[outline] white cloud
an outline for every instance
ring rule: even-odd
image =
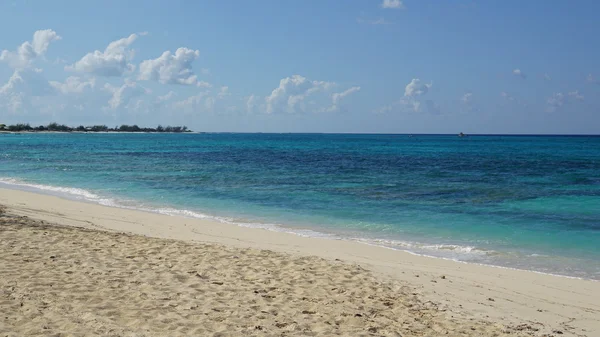
[[[213,108],[214,104],[214,98],[210,97],[208,92],[203,92],[193,95],[183,100],[177,101],[172,104],[172,108],[176,111],[182,111],[188,113],[204,112],[209,111]]]
[[[391,104],[374,111],[377,113],[383,113],[390,112],[394,110],[407,113],[416,112],[420,112],[439,113],[440,109],[439,105],[435,104],[435,102],[431,100],[422,101],[417,98],[426,94],[427,94],[434,84],[430,83],[422,83],[420,79],[414,77],[405,87],[404,96],[399,100]]]
[[[253,113],[258,104],[259,98],[258,96],[254,95],[250,95],[246,100],[246,109],[247,113]]]
[[[464,104],[471,104],[473,100],[473,93],[469,92],[466,92],[461,98],[461,102]]]
[[[79,93],[83,92],[85,88],[93,89],[95,86],[95,77],[87,81],[82,81],[81,77],[71,76],[66,79],[64,83],[59,82],[55,81],[50,81],[49,84],[53,87],[60,92],[64,94],[75,93]]]
[[[584,96],[581,94],[580,94],[578,90],[574,90],[576,91],[569,92],[568,95],[571,98],[577,100],[584,100]]]
[[[8,110],[9,112],[16,113],[23,112],[24,108],[24,95],[17,93],[0,93],[0,108]]]
[[[421,79],[412,79],[410,83],[406,85],[405,89],[405,93],[404,96],[409,97],[414,97],[423,95],[427,93],[432,86],[432,83],[428,84],[422,84],[420,80]]]
[[[472,92],[466,92],[466,93],[462,95],[460,99],[461,105],[459,109],[463,112],[476,112],[480,111],[474,95]]]
[[[519,69],[517,68],[512,71],[513,75],[520,77],[520,78],[525,79],[527,78],[527,75]]]
[[[19,87],[24,85],[24,82],[18,71],[15,71],[9,79],[6,84],[0,87],[0,107],[9,111],[15,113],[23,109],[24,99],[24,95],[21,91],[17,91]]]
[[[39,30],[34,33],[33,38],[31,42],[27,41],[23,42],[14,52],[6,50],[3,50],[0,54],[0,61],[7,62],[12,68],[19,69],[25,68],[29,66],[33,60],[44,55],[52,41],[60,40],[61,38],[56,32],[50,29]]]
[[[231,103],[231,99],[226,99],[231,96],[228,86],[222,86],[216,94],[211,93],[211,91],[204,91],[188,97],[171,103],[166,106],[169,110],[180,112],[187,114],[206,113],[211,113],[215,112],[220,113],[231,111],[227,105]],[[237,106],[232,109],[237,110]]]
[[[128,37],[111,42],[106,48],[104,52],[96,51],[87,54],[71,66],[66,66],[65,70],[75,71],[85,73],[90,73],[102,76],[119,76],[134,71],[135,67],[130,61],[134,55],[134,51],[128,47],[138,38],[138,34],[132,34]]]
[[[547,112],[554,112],[558,110],[567,104],[571,103],[575,101],[580,101],[584,100],[584,96],[580,94],[578,90],[576,90],[566,94],[559,92],[554,94],[547,99]]]
[[[404,7],[403,2],[400,0],[383,0],[383,1],[381,5],[382,8],[391,9],[403,9]]]
[[[160,96],[157,97],[158,101],[163,102],[161,101],[166,101],[171,99],[176,95],[175,92],[171,91],[170,90],[167,94]]]
[[[404,105],[408,105],[413,107],[412,108],[414,112],[418,112],[420,111],[421,103],[420,101],[402,101],[403,106]]]
[[[40,96],[51,94],[55,91],[50,86],[39,70],[30,70],[22,69],[20,70],[15,70],[11,77],[9,79],[7,83],[0,87],[0,94],[7,95],[12,95],[17,94],[17,95]]]
[[[198,50],[193,50],[181,47],[177,49],[173,55],[170,51],[165,51],[161,56],[155,59],[146,60],[141,63],[139,68],[140,72],[138,79],[143,80],[154,80],[164,84],[194,85],[200,87],[210,87],[209,83],[198,80],[192,69],[192,62],[198,58],[200,54]]]
[[[554,111],[561,107],[565,104],[566,100],[565,94],[561,93],[554,93],[552,96],[547,99],[548,109],[548,111]]]
[[[32,44],[34,50],[37,55],[44,55],[47,50],[49,46],[50,42],[62,39],[56,32],[50,29],[44,30],[39,30],[34,33]]]
[[[552,80],[550,75],[546,73],[543,75],[543,79],[546,81],[550,81]]]
[[[336,83],[321,81],[311,81],[300,75],[294,75],[280,80],[279,86],[272,91],[270,95],[265,98],[266,106],[266,112],[270,114],[277,112],[283,112],[294,113],[298,111],[306,111],[306,106],[304,103],[305,98],[319,92],[324,92],[333,87]]]
[[[138,97],[150,91],[138,85],[135,81],[125,80],[125,83],[120,87],[115,87],[107,83],[104,87],[104,90],[110,92],[112,95],[108,103],[110,108],[115,109],[122,107],[126,107],[133,98]]]
[[[229,91],[229,90],[228,86],[222,86],[220,89],[219,93],[217,95],[218,98],[221,99],[222,99],[232,94]]]
[[[360,91],[361,88],[358,86],[354,86],[342,92],[338,93],[333,93],[331,96],[332,100],[332,104],[328,109],[327,107],[326,111],[330,112],[339,110],[339,105],[341,100],[347,96],[352,94],[353,93]]]
[[[20,114],[25,112],[31,107],[32,103],[42,96],[52,95],[55,91],[48,83],[48,82],[42,75],[40,69],[16,69],[6,83],[0,87],[0,111],[7,110],[10,112]]]
[[[587,78],[586,78],[588,83],[596,84],[600,84],[600,81],[599,81],[593,77],[592,73],[588,74]]]
[[[404,96],[406,98],[400,101],[400,105],[412,107],[413,112],[419,112],[423,111],[421,102],[415,98],[427,94],[432,87],[432,83],[427,84],[421,83],[421,79],[413,79],[406,86]],[[439,107],[432,100],[427,100],[425,103],[425,112],[439,113]]]
[[[207,97],[205,100],[204,105],[207,110],[212,111],[213,108],[215,104],[215,99],[212,97]]]
[[[340,93],[334,93],[332,96],[332,102],[334,105],[338,105],[340,100],[345,97],[353,93],[360,91],[361,88],[358,86],[354,86],[356,87],[352,87]]]

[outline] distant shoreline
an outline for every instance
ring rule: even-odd
[[[183,132],[169,132],[147,131],[11,131],[1,130],[0,134],[183,134],[181,133],[190,134],[199,134],[200,132],[189,131]]]
[[[74,127],[53,122],[46,125],[39,125],[34,127],[27,123],[20,123],[8,125],[6,124],[0,123],[0,132],[8,131],[9,132],[79,132],[83,133],[90,132],[110,132],[153,133],[185,133],[192,132],[186,125],[177,126],[170,126],[172,125],[163,126],[159,124],[156,128],[146,127],[140,127],[136,124],[132,125],[123,124],[110,129],[106,124],[89,125],[87,126],[81,125]]]

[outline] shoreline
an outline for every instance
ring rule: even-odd
[[[600,322],[596,319],[600,313],[600,282],[590,280],[550,275],[537,272],[460,262],[412,254],[408,252],[344,240],[304,237],[287,233],[238,226],[209,220],[172,216],[63,199],[58,197],[10,189],[0,188],[0,204],[5,205],[12,213],[49,222],[92,229],[208,244],[217,244],[238,248],[266,249],[299,257],[316,256],[331,261],[339,260],[364,266],[383,279],[406,282],[418,288],[424,298],[475,318],[518,324],[524,321],[535,322],[565,330],[565,335],[595,336],[600,330]]]
[[[115,208],[137,211],[153,214],[205,220],[240,227],[265,230],[304,237],[334,240],[340,240],[411,254],[417,256],[444,260],[459,263],[519,271],[531,272],[545,275],[600,282],[600,279],[596,279],[541,271],[537,270],[463,260],[419,252],[408,249],[377,243],[378,238],[367,238],[351,236],[344,236],[339,233],[311,228],[292,227],[281,224],[242,222],[223,216],[210,215],[184,209],[173,208],[169,206],[160,208],[146,208],[119,204],[118,200],[111,197],[104,197],[84,189],[27,183],[10,178],[6,180],[0,178],[0,189],[6,189],[57,197],[63,199]],[[447,246],[453,244],[442,244],[411,242],[405,242],[401,241],[400,244],[418,244],[430,246]],[[474,248],[463,246],[455,246],[459,248]]]
[[[198,134],[202,132],[188,131],[190,132],[159,132],[141,131],[137,132],[133,131],[7,131],[1,130],[0,134]]]

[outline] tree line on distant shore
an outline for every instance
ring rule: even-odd
[[[0,131],[22,132],[26,131],[33,132],[40,131],[71,132],[75,131],[78,132],[142,132],[175,133],[192,132],[185,126],[165,126],[159,125],[155,128],[140,127],[137,125],[126,125],[116,126],[112,129],[105,125],[101,125],[85,126],[81,125],[76,127],[70,127],[64,124],[52,123],[45,126],[41,125],[33,127],[28,123],[20,123],[11,125],[0,124]]]

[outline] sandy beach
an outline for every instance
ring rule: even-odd
[[[600,282],[442,260],[348,241],[304,237],[261,229],[245,228],[216,222],[109,207],[16,190],[0,189],[0,203],[4,208],[0,218],[0,336],[247,336],[505,336],[600,336]]]

